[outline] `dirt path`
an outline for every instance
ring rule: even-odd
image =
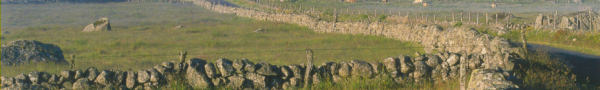
[[[586,78],[584,77],[589,77],[591,81],[597,84],[600,84],[600,56],[591,55],[567,50],[543,45],[533,44],[528,44],[528,48],[530,51],[543,50],[545,50],[541,52],[548,52],[548,53],[551,57],[552,58],[556,58],[560,60],[566,61],[568,63],[573,66],[573,70],[576,75],[577,73],[577,78],[582,78],[579,80],[583,80]]]

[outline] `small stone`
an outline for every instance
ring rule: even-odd
[[[229,76],[234,75],[235,71],[234,67],[232,66],[232,62],[229,60],[222,58],[216,61],[216,65],[218,69],[221,73],[222,76],[225,77]]]
[[[144,83],[149,82],[150,78],[150,73],[149,72],[144,70],[141,70],[137,72],[137,82],[142,83]]]
[[[72,89],[79,90],[84,90],[92,88],[90,87],[90,83],[89,79],[85,78],[81,78],[83,79],[79,79],[74,83],[73,83],[72,87],[73,85]]]

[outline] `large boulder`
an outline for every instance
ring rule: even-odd
[[[83,32],[87,32],[102,31],[110,31],[111,29],[110,22],[109,24],[109,19],[107,18],[101,18],[88,25],[83,29]]]
[[[1,50],[1,65],[14,65],[26,63],[41,62],[50,62],[63,63],[67,63],[65,59],[64,58],[62,50],[57,46],[55,45],[42,43],[38,41],[32,40],[19,40],[15,41],[12,41],[5,45],[2,45]]]
[[[205,62],[198,59],[191,59],[193,60],[189,60],[188,62],[190,65],[187,69],[185,76],[186,79],[189,85],[190,85],[194,88],[208,88],[213,86],[211,79],[209,78],[208,77],[204,71],[204,68],[199,67],[204,65],[200,62]]]
[[[475,69],[477,70],[473,70],[468,84],[468,90],[500,90],[511,89],[515,89],[519,88],[517,85],[510,81],[506,79],[508,77],[501,72],[496,70],[486,69]]]

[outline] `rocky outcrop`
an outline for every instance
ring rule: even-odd
[[[2,45],[2,52],[1,61],[2,65],[14,65],[31,63],[40,62],[48,62],[63,63],[67,63],[64,58],[62,50],[57,46],[55,45],[42,43],[38,41],[32,40],[19,40],[15,41],[12,41],[5,45]]]
[[[84,27],[83,32],[88,32],[103,31],[109,31],[111,30],[111,26],[108,18],[101,18],[88,25]]]

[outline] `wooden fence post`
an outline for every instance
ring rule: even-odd
[[[489,24],[489,14],[487,13],[485,13],[485,24]]]

